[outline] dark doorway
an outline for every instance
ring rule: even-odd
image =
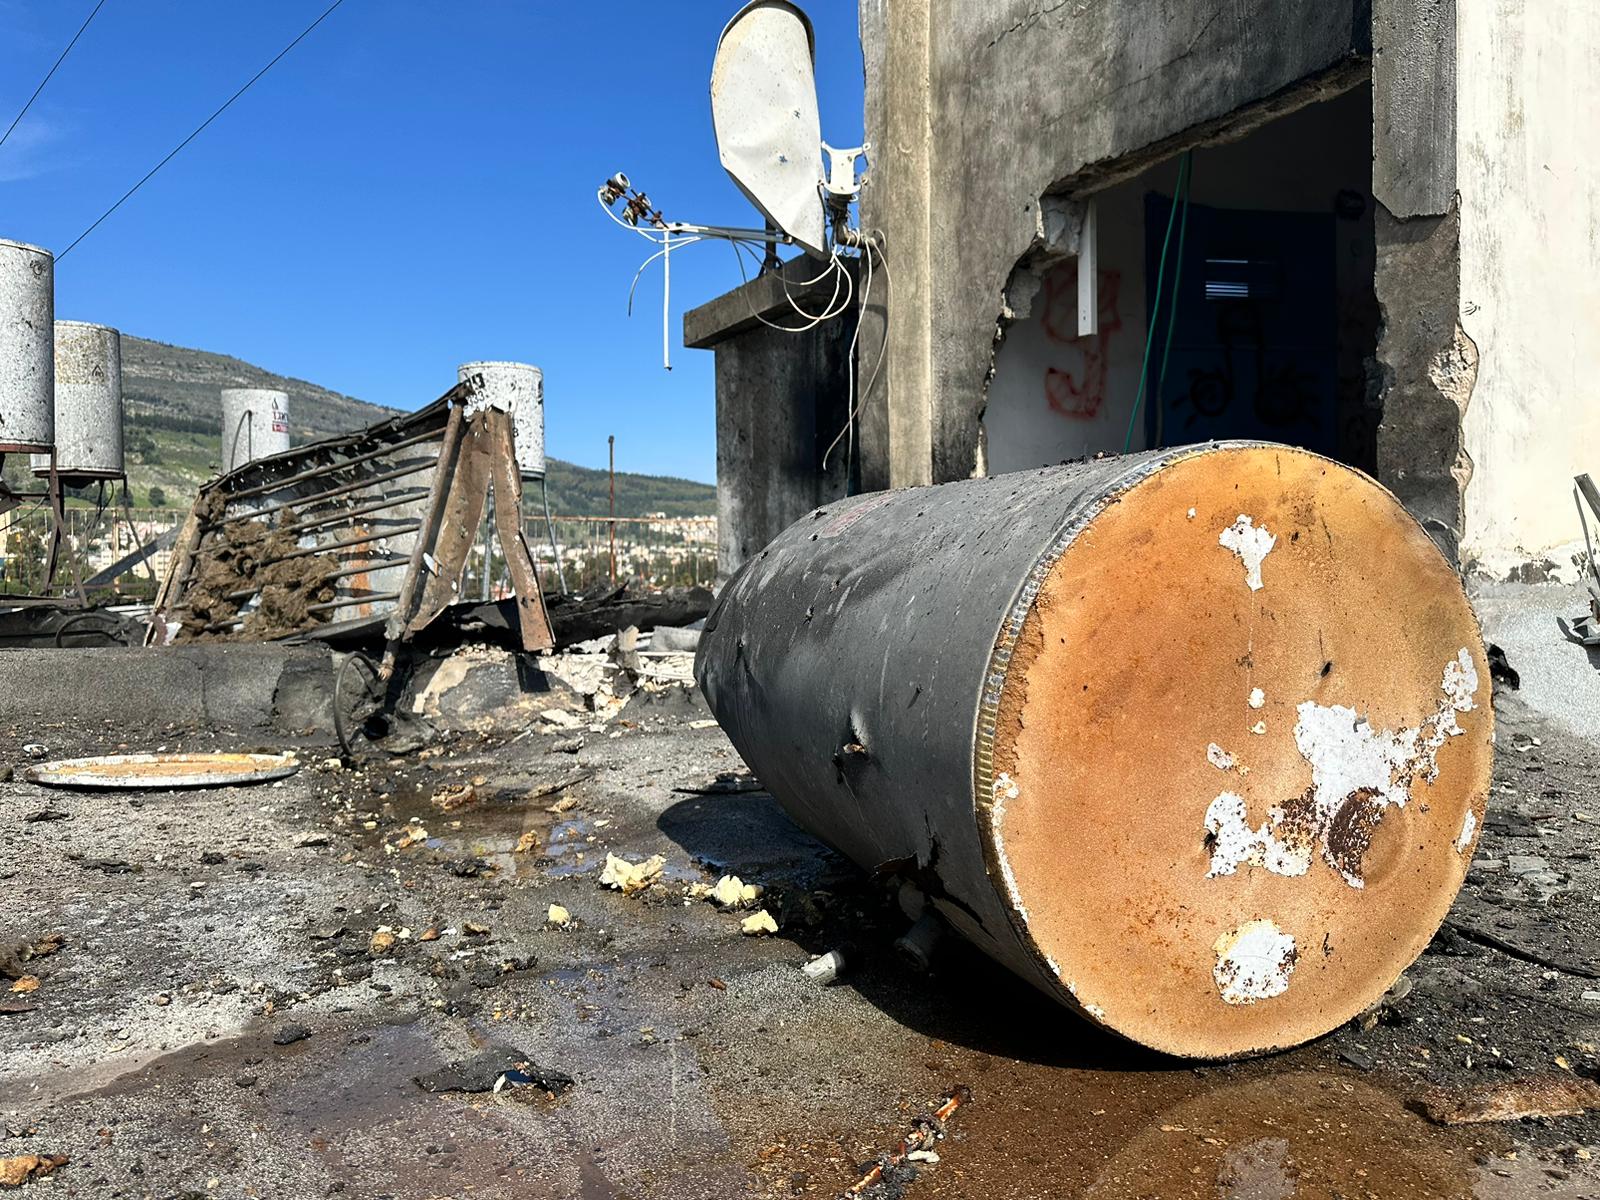
[[[1171,238],[1157,312],[1158,280],[1173,201],[1151,193],[1145,197],[1145,259],[1147,319],[1154,330],[1147,379],[1146,431],[1152,445],[1175,445],[1216,439],[1245,438],[1283,442],[1342,458],[1336,272],[1336,219],[1333,213],[1224,209],[1189,203],[1182,233]]]

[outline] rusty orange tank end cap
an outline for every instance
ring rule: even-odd
[[[1355,470],[1289,447],[1211,447],[1138,482],[1101,508],[1047,568],[1009,660],[995,718],[991,777],[979,779],[980,824],[1004,901],[1049,984],[1090,1018],[1136,1041],[1178,1055],[1222,1059],[1296,1045],[1331,1031],[1375,1002],[1430,941],[1464,880],[1488,799],[1492,737],[1491,680],[1479,629],[1455,572],[1395,497]]]

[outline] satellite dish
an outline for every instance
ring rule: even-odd
[[[712,113],[721,163],[747,198],[775,225],[809,253],[826,258],[824,205],[819,191],[823,179],[820,122],[814,79],[814,32],[803,10],[785,0],[752,0],[733,17],[719,37],[711,78]]]

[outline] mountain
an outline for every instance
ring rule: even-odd
[[[288,394],[292,441],[295,445],[383,420],[398,412],[297,379],[279,375],[232,356],[177,346],[123,334],[122,343],[126,462],[135,505],[187,507],[199,485],[215,474],[221,455],[220,389],[224,387],[273,387]],[[616,477],[616,510],[619,517],[661,512],[671,516],[707,515],[717,511],[714,486],[670,477],[620,473]],[[551,508],[562,515],[604,515],[607,511],[607,473],[550,458],[548,479]],[[16,485],[24,481],[26,464],[23,456],[9,456],[5,476]],[[423,388],[420,399],[433,399]]]

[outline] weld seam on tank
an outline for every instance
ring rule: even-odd
[[[975,733],[973,786],[974,810],[982,852],[992,874],[1005,882],[1004,908],[1022,951],[1032,959],[1059,999],[1098,1025],[1103,1025],[1062,981],[1056,964],[1039,949],[1029,930],[1026,910],[1019,897],[1011,867],[998,843],[994,820],[995,792],[994,750],[1001,699],[1009,666],[1025,621],[1034,608],[1041,587],[1060,558],[1090,524],[1133,488],[1177,462],[1203,453],[1261,445],[1250,441],[1229,441],[1174,448],[1165,454],[1143,460],[1112,480],[1100,497],[1064,522],[1026,574],[1003,618],[983,679]]]

